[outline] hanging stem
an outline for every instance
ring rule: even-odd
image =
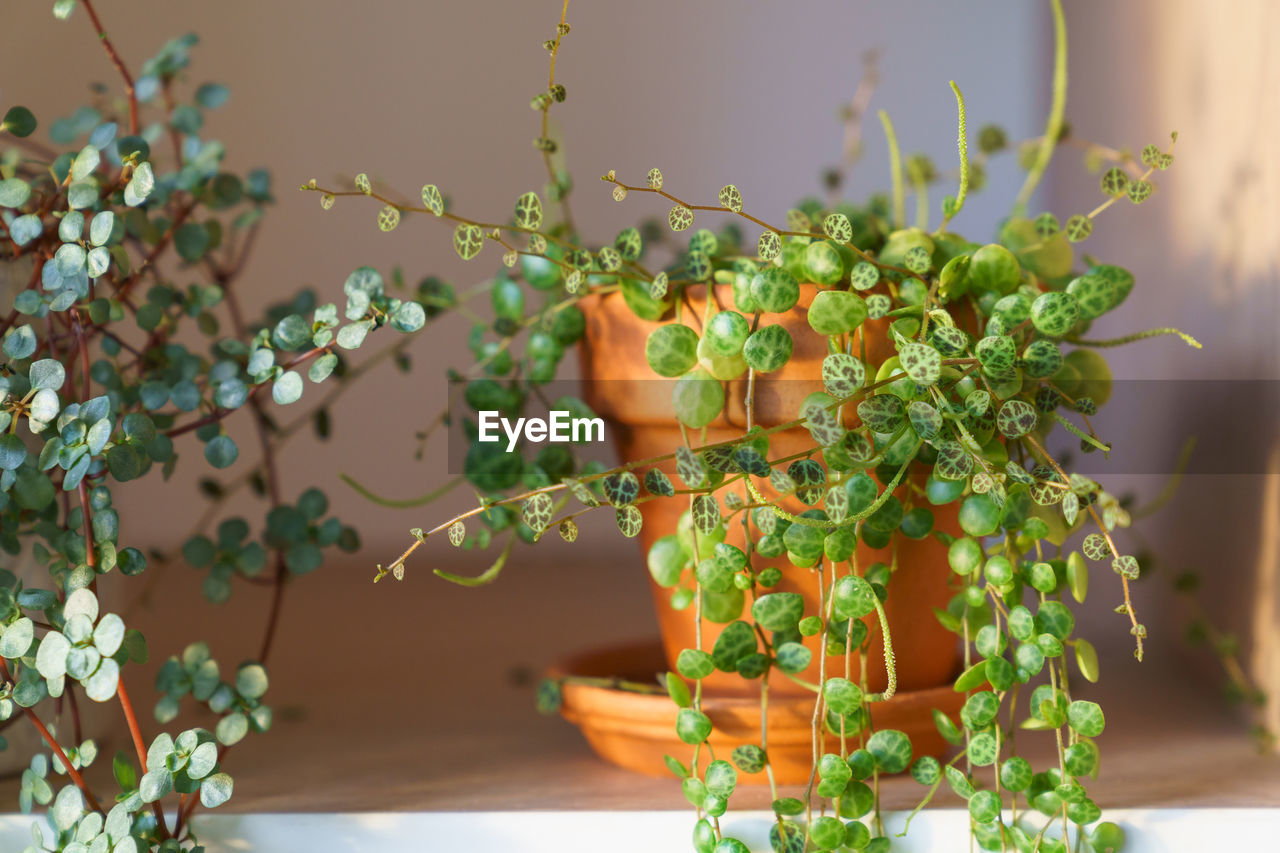
[[[955,82],[950,80],[950,86],[956,98],[958,113],[958,137],[957,142],[960,165],[959,187],[954,202],[949,211],[944,210],[944,216],[943,221],[936,233],[940,233],[944,230],[951,219],[960,212],[966,200],[970,176],[969,162],[967,148],[966,109],[963,94]]]

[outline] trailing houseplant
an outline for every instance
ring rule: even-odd
[[[674,733],[688,748],[665,761],[696,811],[692,846],[700,853],[738,853],[747,847],[721,830],[721,820],[740,779],[770,784],[776,820],[769,835],[775,850],[889,849],[891,842],[880,816],[878,778],[907,771],[925,788],[922,807],[944,783],[967,801],[973,836],[984,849],[1117,849],[1124,835],[1087,795],[1105,723],[1102,707],[1074,695],[1072,683],[1099,677],[1095,647],[1075,631],[1074,605],[1085,600],[1092,563],[1113,569],[1117,608],[1141,660],[1146,631],[1129,590],[1141,567],[1121,543],[1130,514],[1101,484],[1068,469],[1068,453],[1109,453],[1089,421],[1111,392],[1110,375],[1098,349],[1168,333],[1196,342],[1171,328],[1106,341],[1090,336],[1091,324],[1129,297],[1135,278],[1123,268],[1076,255],[1101,215],[1120,200],[1141,204],[1153,192],[1152,175],[1172,165],[1172,146],[1147,145],[1139,155],[1085,144],[1089,160],[1100,165],[1101,203],[1062,222],[1050,212],[1028,217],[1028,203],[1053,154],[1065,139],[1066,39],[1060,2],[1053,1],[1056,41],[1053,101],[1044,135],[1021,146],[1027,178],[994,242],[975,243],[950,229],[990,157],[1010,146],[997,127],[983,128],[970,158],[964,99],[957,85],[959,169],[946,176],[921,156],[902,159],[888,115],[879,113],[890,146],[890,194],[866,202],[804,200],[780,222],[749,212],[740,188],[727,184],[713,204],[696,204],[671,191],[657,168],[642,181],[604,174],[617,202],[639,194],[664,199],[666,227],[632,226],[603,244],[575,226],[567,200],[573,184],[559,162],[547,115],[568,93],[556,77],[556,59],[569,27],[564,16],[548,41],[551,75],[531,103],[542,124],[534,142],[549,172],[546,191],[520,194],[509,220],[484,221],[455,213],[433,183],[421,188],[422,205],[402,203],[359,174],[354,191],[307,183],[328,210],[339,196],[367,196],[379,202],[378,227],[393,230],[407,213],[429,213],[452,226],[455,253],[469,261],[495,243],[504,267],[465,294],[433,278],[420,285],[424,300],[472,318],[471,364],[457,370],[471,414],[452,414],[469,439],[464,474],[479,496],[479,506],[427,529],[415,529],[409,548],[374,577],[402,579],[413,552],[440,536],[465,549],[502,543],[500,557],[479,576],[437,575],[471,586],[494,581],[518,541],[533,543],[552,530],[572,543],[581,515],[610,510],[624,537],[649,536],[648,569],[691,630],[687,648],[668,649],[671,669],[653,686],[671,697]],[[612,467],[580,459],[565,446],[485,441],[478,420],[494,412],[514,422],[534,406],[570,347],[581,343],[589,366],[616,329],[662,389],[672,440],[660,453]],[[903,659],[888,610],[903,600],[907,622],[938,624],[954,635],[962,660],[952,682],[960,713],[934,713],[937,734],[956,748],[949,761],[920,752],[903,731],[876,726],[873,708],[893,700]],[[810,692],[813,753],[800,797],[780,796],[767,742],[770,685],[790,683]],[[714,751],[715,728],[702,703],[727,676],[759,692],[761,737],[723,754]],[[898,559],[899,549],[923,541],[944,551],[943,607],[911,605],[920,591],[900,579],[918,567]],[[1041,768],[1022,758],[1020,728],[1052,740],[1055,758]],[[563,684],[552,679],[539,690],[543,707],[556,708]],[[490,296],[492,320],[464,307],[465,296]],[[954,179],[937,222],[928,191]],[[621,394],[587,387],[587,398],[609,408]],[[589,416],[584,401],[562,398],[549,407]],[[618,406],[611,413],[624,437],[640,433]],[[696,226],[708,211],[728,220],[717,232]],[[908,193],[916,198],[916,225],[905,222]],[[878,683],[866,663],[884,661]],[[614,324],[621,306],[635,318]]]
[[[314,422],[322,435],[328,431],[328,408],[349,380],[379,361],[402,354],[403,342],[349,371],[340,356],[382,325],[409,332],[424,326],[426,311],[418,301],[395,299],[364,278],[358,295],[363,314],[343,323],[336,308],[305,291],[257,319],[245,315],[239,299],[247,260],[273,192],[267,172],[232,173],[223,166],[224,146],[205,134],[205,120],[229,97],[225,86],[189,81],[194,35],[174,39],[139,67],[119,56],[91,0],[57,0],[53,15],[81,23],[85,54],[108,59],[123,85],[95,87],[93,102],[48,125],[48,144],[35,111],[8,104],[0,121],[0,273],[10,286],[0,318],[0,542],[8,567],[0,569],[0,727],[31,725],[41,739],[21,773],[20,808],[47,807],[47,825],[35,824],[29,849],[127,853],[202,849],[192,831],[192,812],[224,804],[234,791],[227,765],[271,726],[267,668],[284,593],[292,578],[316,569],[332,549],[355,550],[356,531],[330,516],[324,492],[284,484],[274,461],[280,443]],[[176,561],[204,571],[203,593],[216,604],[243,583],[267,587],[273,602],[254,657],[233,667],[218,663],[216,646],[195,640],[183,649],[149,650],[142,632],[121,618],[119,586],[98,583],[106,575],[124,575],[135,587]],[[159,486],[179,465],[206,469],[200,488],[209,502],[179,554],[159,554],[137,532],[135,519],[147,508],[118,509],[113,499],[139,481]],[[242,455],[225,422],[234,413],[252,422],[258,459],[232,480],[215,478]],[[153,722],[125,683],[150,654],[161,655]],[[306,382],[334,385],[311,412],[281,424],[276,408],[298,400]],[[265,500],[266,511],[248,519],[228,511],[222,501],[250,487]],[[89,701],[119,705],[117,728],[82,725],[81,711]],[[99,743],[129,744],[110,758],[100,753]],[[202,725],[176,725],[179,714],[199,713]],[[85,771],[109,762],[110,775]]]

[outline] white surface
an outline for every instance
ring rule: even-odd
[[[690,837],[693,821],[689,812],[478,812],[210,815],[195,821],[208,853],[422,853],[426,851],[481,853],[595,853],[607,846],[610,853],[644,853],[691,850]],[[1280,828],[1280,809],[1116,809],[1105,816],[1123,826],[1129,837],[1124,853],[1177,853],[1183,851],[1275,849],[1275,837]],[[909,838],[895,840],[894,851],[968,852],[967,812],[957,809],[937,809],[920,813],[912,823]],[[749,843],[753,850],[768,851],[769,812],[747,812],[722,821],[722,830]],[[0,851],[16,853],[30,843],[31,816],[13,814],[0,816]],[[897,832],[906,814],[896,812],[887,818],[891,832]]]

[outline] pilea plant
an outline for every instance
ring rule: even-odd
[[[356,531],[329,515],[327,497],[320,490],[287,491],[274,462],[279,443],[312,423],[326,434],[339,379],[314,409],[286,424],[277,423],[274,408],[299,400],[305,384],[358,375],[368,367],[347,370],[340,355],[386,324],[408,333],[423,326],[427,312],[419,302],[390,297],[377,274],[361,273],[348,282],[344,315],[307,291],[255,321],[241,310],[238,286],[272,191],[266,171],[238,175],[225,169],[223,144],[204,135],[206,119],[229,97],[225,86],[188,82],[194,35],[174,39],[133,73],[115,49],[91,1],[57,0],[53,15],[83,20],[85,44],[97,38],[124,85],[122,98],[99,85],[92,103],[49,125],[49,144],[39,141],[37,115],[24,106],[8,106],[0,126],[0,264],[11,310],[0,311],[0,544],[12,568],[0,568],[0,726],[32,725],[43,743],[21,775],[22,811],[48,806],[48,825],[34,824],[30,851],[126,852],[200,850],[190,819],[197,807],[220,807],[233,793],[227,753],[271,728],[267,668],[284,591],[292,577],[315,570],[331,549],[355,550]],[[233,480],[202,479],[209,506],[180,551],[186,563],[207,572],[202,589],[211,602],[224,602],[239,581],[271,588],[272,606],[255,657],[231,668],[218,663],[213,646],[195,640],[158,668],[154,722],[139,714],[121,671],[146,662],[150,654],[143,634],[112,610],[121,593],[98,585],[104,575],[136,577],[172,560],[143,543],[113,499],[140,479],[159,486],[181,460],[213,474],[234,464],[241,453],[223,420],[242,409],[255,426],[258,461]],[[264,515],[250,520],[224,513],[223,499],[251,486],[269,506]],[[119,733],[81,726],[85,702],[119,704]],[[115,788],[90,786],[83,771],[104,759],[112,764]],[[180,713],[201,710],[210,726],[173,727]],[[107,739],[130,746],[106,759],[97,744]],[[403,353],[399,342],[366,365]]]
[[[503,542],[498,561],[475,578],[436,573],[471,586],[494,580],[518,539],[531,544],[553,529],[572,543],[584,513],[611,511],[623,536],[639,536],[654,502],[679,501],[688,512],[648,550],[648,568],[676,609],[692,609],[696,634],[658,683],[678,706],[674,730],[690,751],[666,760],[696,811],[691,845],[699,853],[737,853],[748,848],[720,826],[740,779],[769,784],[776,818],[769,836],[776,851],[890,849],[879,801],[879,777],[906,771],[923,786],[922,807],[944,783],[967,802],[972,834],[985,850],[1117,850],[1124,833],[1102,817],[1085,784],[1096,775],[1105,712],[1074,689],[1098,678],[1098,654],[1075,629],[1074,606],[1086,599],[1091,565],[1110,567],[1120,614],[1141,660],[1146,631],[1129,590],[1141,567],[1121,542],[1130,514],[1102,485],[1069,469],[1070,454],[1110,452],[1090,420],[1111,393],[1110,375],[1099,349],[1168,333],[1199,344],[1176,329],[1156,329],[1106,341],[1090,336],[1091,325],[1128,298],[1136,282],[1126,269],[1076,254],[1103,213],[1121,200],[1140,205],[1153,193],[1152,175],[1172,165],[1172,146],[1146,145],[1138,155],[1086,143],[1087,158],[1101,173],[1098,207],[1068,217],[1028,216],[1028,202],[1066,131],[1066,40],[1061,6],[1053,0],[1056,44],[1052,109],[1043,136],[1019,146],[1027,178],[994,242],[973,242],[950,228],[993,155],[1012,147],[997,127],[982,128],[971,159],[964,99],[957,85],[959,169],[944,175],[924,156],[901,157],[891,120],[880,112],[890,151],[890,194],[859,203],[806,199],[777,221],[748,206],[741,188],[727,184],[713,203],[696,203],[672,191],[656,167],[641,180],[603,175],[619,203],[639,194],[667,207],[666,228],[648,222],[598,244],[574,224],[566,198],[574,184],[560,168],[546,117],[567,91],[556,79],[556,59],[569,27],[564,16],[549,41],[551,76],[531,102],[542,123],[534,144],[546,161],[553,214],[533,190],[519,196],[510,219],[486,221],[455,213],[433,183],[421,188],[422,205],[404,205],[359,174],[354,191],[307,184],[328,210],[339,196],[367,196],[381,203],[376,224],[389,231],[408,213],[429,213],[451,225],[455,253],[469,261],[495,243],[503,264],[497,275],[463,294],[432,278],[422,284],[424,299],[472,318],[472,365],[459,371],[469,408],[517,418],[542,392],[569,347],[583,339],[588,311],[619,297],[650,328],[642,353],[655,378],[664,377],[683,441],[662,455],[612,466],[582,461],[565,447],[483,442],[475,418],[463,417],[470,442],[463,473],[480,495],[478,507],[425,530],[374,578],[403,578],[408,557],[440,534],[464,549]],[[899,544],[933,539],[946,547],[948,607],[914,614],[953,631],[964,654],[953,689],[964,697],[957,718],[935,710],[936,730],[957,749],[949,759],[918,752],[906,732],[874,726],[871,707],[893,700],[898,665],[884,602],[913,593],[897,584]],[[813,765],[800,796],[781,796],[771,765],[766,710],[771,676],[780,672],[813,692]],[[703,681],[725,673],[760,684],[761,740],[717,755]],[[755,416],[756,392],[804,348],[797,335],[813,335],[825,353],[811,378],[822,382],[783,419],[765,424]],[[1024,729],[1052,740],[1055,757],[1039,768],[1022,756]],[[708,441],[707,430],[734,424],[728,412],[739,402],[746,422],[727,439]],[[929,190],[955,180],[935,228]],[[886,676],[874,688],[864,662],[881,645]],[[539,704],[554,710],[562,685],[550,680],[539,690]],[[492,300],[492,321],[463,304],[486,291]],[[891,556],[869,564],[859,559],[859,543]],[[799,434],[802,450],[776,451],[780,439]],[[698,226],[709,212],[724,217],[718,231]],[[553,406],[587,414],[582,401],[563,399]],[[915,197],[916,224],[906,225],[907,195]],[[798,677],[816,664],[817,682]],[[719,638],[704,644],[704,625]]]

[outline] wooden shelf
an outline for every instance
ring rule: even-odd
[[[327,567],[289,589],[267,697],[277,713],[274,731],[230,752],[225,766],[236,778],[235,796],[224,810],[243,812],[530,810],[654,810],[687,808],[675,780],[637,777],[595,759],[576,730],[561,719],[538,716],[532,705],[537,673],[553,659],[578,647],[646,637],[654,632],[650,597],[640,557],[563,560],[559,550],[511,565],[494,585],[476,589],[455,588],[427,574],[428,560],[413,565],[405,582],[372,585],[370,563]],[[1101,777],[1089,790],[1102,807],[1280,806],[1280,760],[1258,756],[1242,725],[1207,687],[1159,663],[1136,664],[1122,651],[1104,658],[1104,688],[1094,692],[1107,713]],[[149,631],[153,658],[149,666],[126,671],[140,714],[155,698],[148,682],[159,662],[194,637],[207,637],[226,672],[254,652],[267,603],[262,590],[238,588],[231,603],[218,608],[195,604],[201,573],[178,567],[158,576],[148,600],[165,603],[166,616],[143,604],[123,609],[127,620]],[[911,808],[923,790],[909,778],[895,778],[883,785],[888,808]],[[767,789],[743,786],[733,802],[737,808],[767,808]],[[96,774],[109,773],[110,755],[129,744],[104,740]],[[102,715],[119,715],[111,703],[95,707],[86,724],[91,734]],[[16,805],[16,779],[0,784],[0,804]],[[193,715],[170,725],[210,725],[212,720]],[[959,804],[944,788],[934,802],[941,807]],[[1024,743],[1050,744],[1044,735],[1026,731]],[[149,738],[160,728],[148,718],[143,727]]]

